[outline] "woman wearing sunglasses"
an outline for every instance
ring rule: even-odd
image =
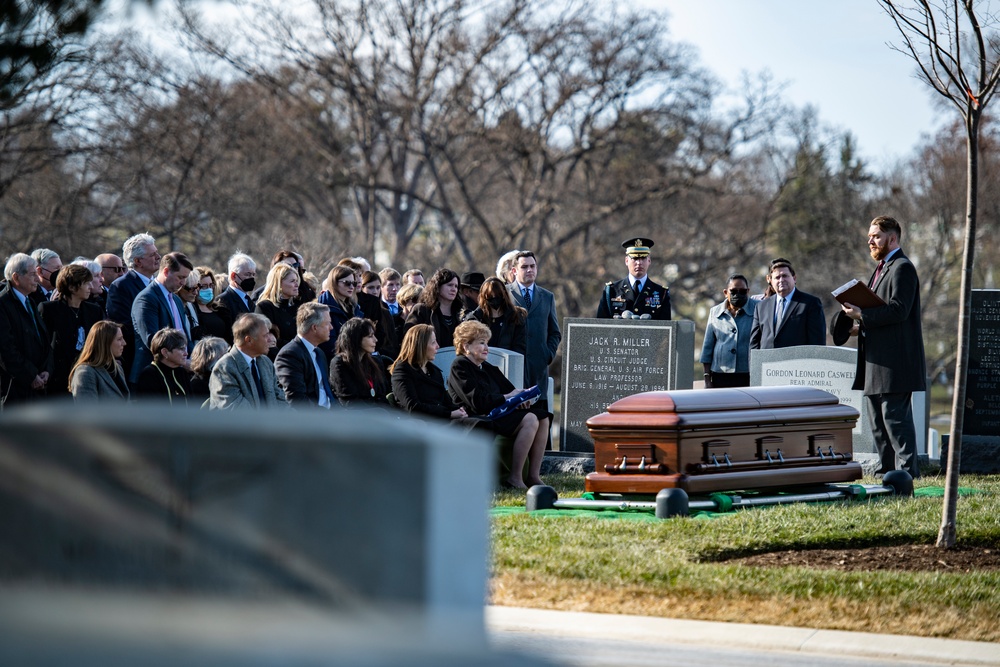
[[[722,291],[726,299],[712,308],[709,313],[701,358],[704,368],[705,388],[750,386],[749,359],[749,347],[755,307],[759,301],[749,298],[748,280],[742,275],[734,274],[728,278],[726,289]]]

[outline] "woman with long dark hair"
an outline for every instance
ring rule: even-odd
[[[474,320],[463,322],[457,327],[454,337],[457,355],[452,363],[448,379],[449,391],[455,402],[463,406],[470,415],[485,416],[519,393],[499,369],[488,362],[490,331],[485,324]],[[551,415],[538,406],[524,404],[489,423],[496,434],[512,438],[514,442],[508,477],[501,483],[505,486],[522,489],[541,484],[540,471],[548,436]],[[522,475],[526,460],[528,464],[528,473],[526,482]]]
[[[62,267],[56,276],[56,295],[53,300],[41,302],[38,311],[49,335],[49,343],[53,352],[53,369],[47,386],[50,395],[67,395],[69,391],[69,374],[84,347],[87,336],[93,325],[104,318],[98,305],[88,302],[94,277],[88,268],[74,263]]]
[[[353,269],[347,266],[337,265],[330,271],[325,285],[326,289],[319,295],[318,302],[330,307],[330,312],[332,328],[330,340],[321,344],[320,348],[325,352],[328,358],[333,356],[336,352],[336,343],[341,328],[350,319],[356,317],[363,317],[363,312],[358,304],[355,294],[358,288],[358,278]]]
[[[443,347],[453,346],[453,333],[460,321],[461,302],[457,300],[459,290],[460,278],[456,272],[446,268],[440,268],[431,277],[420,296],[420,302],[411,310],[406,319],[403,330],[404,335],[415,324],[429,324],[434,327],[438,343]]]
[[[120,324],[107,320],[100,320],[92,326],[87,336],[82,352],[69,374],[69,390],[76,401],[105,401],[126,402],[130,399],[127,381],[120,360],[126,344]]]
[[[526,325],[527,313],[525,309],[515,304],[503,281],[498,278],[492,277],[484,281],[479,294],[478,307],[465,316],[464,321],[475,320],[487,325],[491,332],[490,344],[494,347],[510,350],[524,355],[526,351]]]
[[[335,395],[343,406],[372,405],[389,405],[387,396],[390,390],[390,384],[380,357],[373,356],[377,345],[374,326],[368,319],[352,318],[343,325],[337,338],[336,353],[330,364],[330,382]]]

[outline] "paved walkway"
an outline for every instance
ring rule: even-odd
[[[718,648],[799,654],[803,658],[822,658],[816,662],[810,659],[794,661],[803,664],[826,664],[829,657],[847,659],[840,664],[854,664],[856,660],[875,660],[897,664],[912,662],[969,666],[1000,665],[1000,644],[981,642],[764,625],[714,622],[634,616],[491,606],[486,609],[487,628],[494,636],[507,634],[559,638],[601,639],[618,642],[634,642],[646,645],[688,645]],[[608,664],[597,656],[588,664]]]

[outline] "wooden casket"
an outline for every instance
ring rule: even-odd
[[[595,446],[595,471],[585,477],[588,492],[654,494],[665,488],[680,488],[690,493],[789,487],[852,481],[863,477],[860,464],[852,460],[852,431],[860,415],[856,409],[840,403],[835,395],[812,387],[792,386],[774,386],[727,389],[655,391],[628,396],[610,405],[607,411],[586,421]]]

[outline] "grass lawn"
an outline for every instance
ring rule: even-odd
[[[492,518],[493,604],[569,610],[630,614],[929,636],[1000,642],[1000,570],[940,571],[845,571],[799,567],[749,567],[732,558],[787,549],[863,548],[884,545],[933,545],[941,520],[942,498],[881,498],[868,501],[804,504],[742,510],[716,519],[685,517],[661,521],[513,514]],[[1000,549],[1000,477],[969,475],[961,483],[980,492],[959,498],[958,544]],[[565,498],[583,493],[582,477],[552,476],[545,479]],[[496,494],[496,506],[524,506],[524,496],[511,491]],[[944,475],[926,474],[914,486],[944,486]]]

